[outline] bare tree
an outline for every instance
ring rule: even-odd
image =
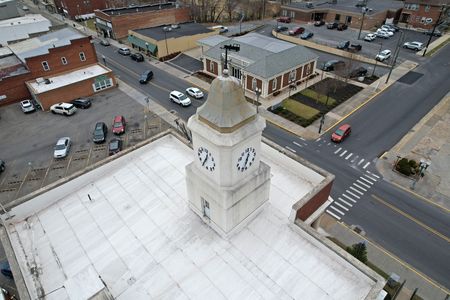
[[[236,10],[240,3],[240,1],[238,0],[226,0],[224,7],[228,15],[229,22],[231,22],[233,18],[233,14]]]

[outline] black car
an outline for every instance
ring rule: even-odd
[[[4,171],[6,167],[6,163],[2,160],[0,160],[0,173]]]
[[[144,56],[142,54],[138,53],[133,53],[133,55],[132,53],[130,57],[133,61],[134,60],[138,62],[143,62],[144,60]]]
[[[327,29],[333,29],[337,28],[339,24],[336,22],[332,23],[330,23],[327,25]]]
[[[121,151],[122,149],[122,141],[121,139],[113,138],[109,143],[108,152],[109,150],[109,155],[113,155]]]
[[[13,279],[13,275],[9,264],[7,261],[5,261],[1,263],[0,272],[5,276],[11,279]]]
[[[362,67],[359,67],[355,69],[350,73],[350,78],[352,78],[366,76],[368,71],[366,68]]]
[[[71,105],[72,104],[77,108],[86,109],[90,107],[91,106],[91,102],[90,99],[82,98],[78,98],[80,99],[76,99],[72,101],[71,100]]]
[[[436,37],[441,37],[442,35],[442,34],[439,30],[435,30],[434,32],[431,30],[429,30],[423,33],[427,35],[432,35]]]
[[[337,60],[330,60],[324,64],[322,69],[325,71],[332,71],[336,69],[341,68],[345,66],[345,62]]]
[[[300,38],[306,40],[312,37],[313,37],[314,34],[311,32],[303,32],[305,33],[301,34]]]
[[[351,44],[350,45],[348,50],[354,52],[361,51],[362,47],[362,45],[360,44],[353,43]]]
[[[340,42],[337,46],[338,49],[344,50],[348,49],[350,45],[350,41],[344,41]]]
[[[278,26],[277,26],[275,30],[277,32],[281,32],[286,31],[289,29],[287,28],[289,27],[280,25]]]
[[[93,136],[93,142],[96,143],[101,143],[105,142],[107,134],[108,129],[105,123],[103,122],[97,122],[94,129]]]
[[[345,24],[343,23],[339,23],[341,24],[338,24],[337,29],[338,31],[342,31],[347,29],[349,27]]]
[[[314,26],[318,27],[324,25],[325,23],[325,21],[321,20],[316,21],[314,22]]]
[[[139,81],[141,84],[145,84],[146,83],[153,78],[153,72],[150,70],[149,70],[145,71],[145,72],[141,74]]]

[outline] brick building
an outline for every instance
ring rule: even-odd
[[[120,8],[113,8],[101,10],[95,10],[95,19],[97,30],[104,36],[119,40],[128,37],[128,30],[133,30],[157,26],[166,24],[183,23],[191,20],[190,9],[187,7],[182,7],[174,3],[161,3],[163,4],[158,4]]]
[[[429,31],[434,25],[438,19],[442,9],[445,9],[444,6],[448,7],[450,4],[450,0],[405,0],[404,5],[399,22],[402,24],[410,26],[416,28],[428,29]],[[446,17],[444,12],[442,13],[441,20]]]
[[[81,16],[92,15],[94,14],[94,10],[99,9],[103,9],[107,8],[107,0],[55,0],[54,3],[58,12],[62,14],[71,19],[76,19]]]
[[[355,0],[338,0],[325,2],[321,1],[295,2],[281,6],[281,16],[288,16],[295,22],[311,22],[319,20],[323,20],[328,23],[338,22],[347,24],[349,27],[359,29],[362,21],[364,30],[368,30],[382,25],[388,17],[397,20],[400,16],[401,9],[404,2],[392,0],[380,0],[367,2],[367,11],[363,21],[362,13],[361,1]]]
[[[6,52],[0,59],[0,105],[8,104],[27,99],[33,98],[39,102],[44,109],[47,109],[50,105],[60,101],[68,101],[79,97],[91,95],[98,90],[94,87],[82,91],[75,89],[71,90],[71,85],[64,85],[65,88],[64,97],[59,97],[55,102],[43,101],[27,87],[27,83],[32,81],[43,82],[51,86],[52,81],[50,78],[86,68],[86,70],[94,74],[90,68],[94,66],[98,65],[95,49],[91,41],[91,37],[87,37],[70,28],[66,28],[52,32],[18,43],[9,46],[10,52]],[[115,80],[112,74],[111,70],[101,67],[105,71],[100,73],[96,68],[95,72],[102,76],[107,76],[111,81],[112,86],[115,85]],[[85,76],[80,76],[78,81],[91,80],[94,85],[95,79],[90,79]],[[79,83],[73,82],[73,86]]]
[[[246,93],[255,94],[256,87],[261,91],[260,98],[267,98],[283,90],[288,89],[290,85],[297,85],[311,77],[314,73],[317,63],[317,56],[305,47],[255,33],[251,33],[240,37],[225,40],[217,38],[213,36],[199,41],[200,46],[210,48],[203,52],[203,71],[211,75],[216,76],[222,73],[224,54],[223,46],[236,43],[240,45],[240,52],[228,52],[228,69],[230,75],[240,80]]]

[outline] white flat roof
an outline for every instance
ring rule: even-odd
[[[66,73],[59,75],[44,78],[51,80],[49,84],[45,84],[43,81],[39,83],[35,80],[27,82],[27,85],[32,89],[34,94],[38,94],[73,84],[74,83],[82,81],[102,75],[106,74],[110,71],[98,64]]]
[[[49,31],[49,29],[51,26],[51,22],[47,19],[41,15],[37,14],[33,14],[20,17],[3,20],[0,21],[0,43],[5,44],[9,42],[30,38],[29,37],[30,34]]]
[[[292,204],[312,189],[322,176],[264,144],[261,159],[270,165],[272,175],[270,200],[262,212],[244,228],[228,240],[222,238],[188,208],[184,167],[194,159],[193,151],[171,134],[155,141],[12,209],[12,224],[7,227],[16,256],[32,299],[37,299],[39,287],[43,289],[47,299],[79,299],[69,294],[65,281],[78,287],[77,294],[85,296],[99,288],[98,281],[84,287],[83,282],[90,283],[95,276],[100,277],[114,298],[119,300],[166,299],[365,299],[375,282],[321,242],[288,221]]]

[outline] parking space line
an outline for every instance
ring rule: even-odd
[[[85,168],[89,165],[89,161],[91,156],[92,150],[92,145],[89,150],[89,152],[86,163]]]
[[[73,156],[74,155],[70,156],[69,161],[66,168],[64,175],[65,178],[67,175],[67,173],[69,169],[70,165],[72,161]]]
[[[30,166],[27,171],[27,172],[24,177],[18,189],[17,188],[17,192],[15,194],[14,198],[17,199],[17,195],[18,196],[25,181],[28,175],[31,171],[32,167],[31,169],[31,166]]]
[[[13,160],[11,164],[8,163],[8,165],[5,172],[4,173],[4,177],[1,182],[0,184],[2,187],[7,177],[6,175],[9,170],[10,169],[14,170],[11,167],[13,166],[16,161],[17,160]]]
[[[43,179],[40,187],[41,189],[44,185],[45,181],[50,169],[52,164],[54,160],[53,158],[50,162],[50,164],[48,166]]]

